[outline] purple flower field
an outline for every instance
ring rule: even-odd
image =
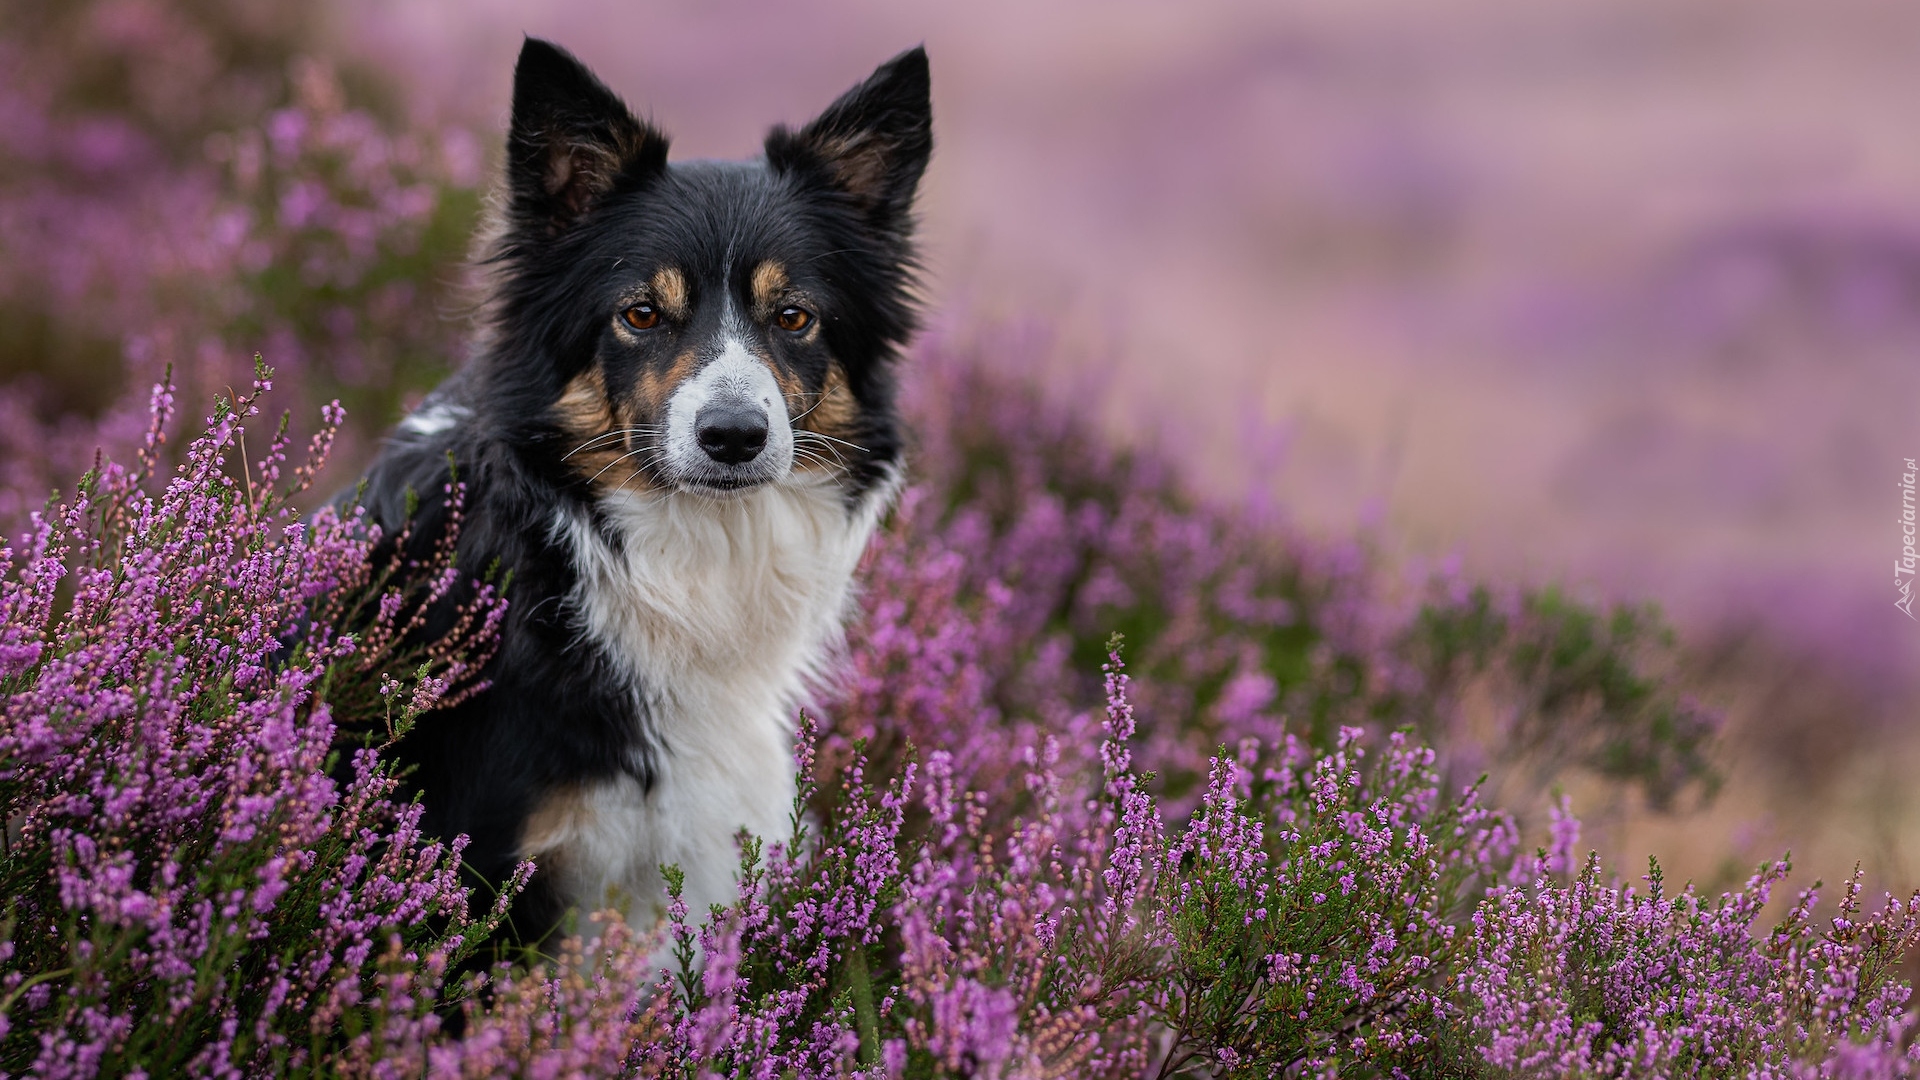
[[[1285,1076],[1897,1077],[1920,1073],[1909,984],[1920,900],[1872,889],[1885,867],[1823,891],[1779,861],[1741,867],[1726,889],[1673,884],[1658,864],[1590,854],[1572,801],[1676,815],[1729,788],[1723,715],[1702,701],[1701,653],[1648,602],[1592,603],[1578,590],[1401,557],[1377,528],[1342,539],[1306,529],[1262,499],[1227,499],[1167,437],[1117,440],[1086,385],[1084,343],[1058,326],[941,315],[908,357],[912,484],[867,556],[842,679],[802,721],[792,835],[743,842],[738,902],[637,927],[598,912],[546,957],[496,947],[508,898],[463,887],[459,840],[426,836],[384,751],[422,714],[475,689],[512,587],[437,550],[428,575],[373,561],[378,537],[357,512],[315,508],[351,480],[382,431],[461,356],[465,254],[498,134],[410,106],[398,80],[303,7],[200,0],[23,1],[0,13],[0,707],[0,1074],[44,1075],[1260,1077]],[[421,611],[451,590],[471,597],[444,638],[423,642]]]

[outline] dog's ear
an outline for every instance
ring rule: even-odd
[[[797,133],[781,125],[770,133],[764,146],[768,161],[775,172],[808,176],[851,198],[876,226],[904,234],[915,189],[926,166],[932,149],[929,69],[924,49],[916,46],[887,62]]]
[[[583,215],[594,203],[616,188],[640,184],[665,168],[668,141],[661,133],[635,118],[622,101],[571,54],[545,40],[528,37],[516,63],[507,163],[511,210],[516,221],[559,233]]]

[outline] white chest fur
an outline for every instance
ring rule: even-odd
[[[649,793],[628,775],[555,795],[533,813],[523,838],[523,853],[544,865],[571,902],[587,910],[612,904],[644,926],[665,909],[661,864],[677,864],[686,874],[685,896],[692,913],[733,899],[739,829],[776,841],[787,838],[794,792],[792,745],[794,713],[830,672],[852,602],[852,573],[897,485],[881,484],[850,513],[836,484],[796,478],[726,500],[680,493],[615,494],[603,505],[624,542],[618,547],[605,543],[584,518],[563,514],[554,524],[557,538],[570,547],[580,581],[570,602],[586,634],[608,650],[626,670],[657,741],[655,782]]]

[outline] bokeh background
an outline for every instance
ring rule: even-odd
[[[672,135],[677,156],[750,156],[772,121],[801,122],[899,48],[924,41],[933,60],[938,147],[922,201],[932,319],[945,333],[992,325],[1048,341],[1041,378],[1124,438],[1172,447],[1196,486],[1328,536],[1363,535],[1390,559],[1516,582],[1560,581],[1582,598],[1657,600],[1680,629],[1685,682],[1726,717],[1718,796],[1655,814],[1616,788],[1568,782],[1592,841],[1627,866],[1652,851],[1676,874],[1718,884],[1787,848],[1810,875],[1840,879],[1858,858],[1885,887],[1920,887],[1920,625],[1893,607],[1902,459],[1920,455],[1920,146],[1910,127],[1920,83],[1920,7],[1896,2],[1344,0],[1303,3],[635,3],[630,0],[339,0],[331,4],[23,0],[0,18],[0,460],[9,514],[37,504],[50,479],[141,419],[121,390],[171,363],[187,394],[246,377],[233,356],[258,349],[290,379],[323,383],[353,408],[356,458],[457,357],[464,298],[458,262],[504,125],[512,59],[525,32],[560,41]],[[318,161],[333,178],[324,191],[303,182]]]

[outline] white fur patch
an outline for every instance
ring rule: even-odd
[[[582,516],[563,512],[553,524],[556,536],[568,544],[581,580],[570,600],[588,634],[616,656],[638,688],[660,744],[654,788],[647,794],[625,774],[556,802],[559,813],[537,814],[523,854],[549,861],[568,900],[587,911],[611,902],[645,926],[665,912],[660,864],[677,864],[686,874],[685,898],[693,915],[734,900],[739,828],[776,842],[788,838],[793,797],[792,734],[796,711],[831,672],[852,603],[852,573],[898,484],[897,472],[850,512],[833,481],[802,474],[727,498],[680,492],[615,492],[601,504],[624,540],[624,552],[606,544]]]
[[[414,434],[430,436],[446,431],[469,417],[471,413],[468,408],[440,401],[411,415],[399,425],[400,430]]]

